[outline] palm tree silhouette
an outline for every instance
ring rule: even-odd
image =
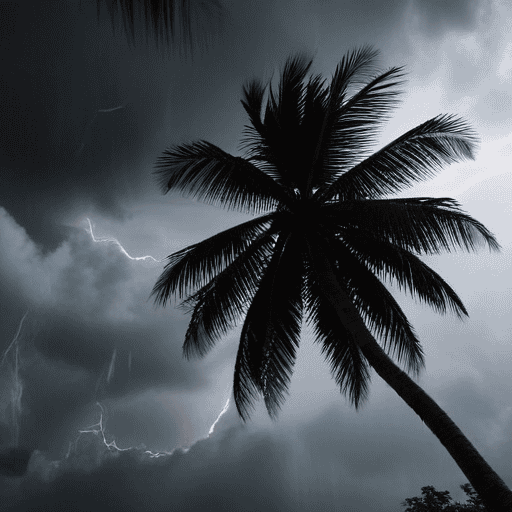
[[[130,46],[135,44],[135,22],[136,14],[144,20],[146,43],[151,36],[155,41],[157,46],[165,41],[168,48],[169,44],[169,36],[172,45],[176,44],[180,51],[193,55],[195,47],[204,43],[213,32],[213,22],[221,24],[225,12],[221,4],[216,0],[96,0],[97,6],[97,16],[99,22],[102,4],[107,8],[114,33],[116,22],[119,16],[119,8],[123,24],[124,32]],[[196,27],[193,30],[193,24],[199,21],[202,15],[207,19],[204,29]]]
[[[192,314],[183,347],[185,357],[202,356],[240,319],[244,318],[235,366],[233,392],[238,413],[245,422],[256,398],[262,394],[268,413],[274,420],[287,391],[299,342],[303,316],[311,324],[337,384],[357,409],[367,397],[371,366],[420,417],[443,444],[491,511],[510,511],[512,493],[443,410],[386,354],[392,352],[416,376],[424,365],[423,349],[403,311],[380,280],[388,277],[442,314],[449,308],[461,318],[468,313],[454,290],[416,255],[438,253],[456,246],[471,251],[479,240],[487,243],[490,250],[501,248],[492,234],[480,223],[462,211],[453,199],[424,197],[389,200],[383,197],[434,175],[442,165],[473,157],[477,137],[462,120],[446,115],[437,116],[412,129],[373,154],[368,152],[382,121],[396,103],[402,70],[401,66],[374,75],[377,51],[367,46],[345,55],[327,86],[320,75],[307,77],[313,61],[302,54],[287,60],[276,93],[270,86],[262,119],[262,110],[266,87],[256,78],[244,86],[242,103],[250,119],[241,147],[246,150],[245,158],[234,156],[205,141],[184,144],[165,150],[154,171],[163,192],[180,191],[203,201],[259,216],[168,256],[168,262],[150,294],[163,307],[171,296],[186,298],[180,305]],[[381,338],[383,349],[374,336]]]

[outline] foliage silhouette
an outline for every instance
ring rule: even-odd
[[[121,17],[123,25],[124,33],[130,46],[135,46],[136,36],[139,32],[135,30],[135,18],[142,18],[146,27],[141,32],[145,33],[146,44],[150,37],[155,40],[157,48],[162,43],[162,48],[177,47],[182,54],[193,56],[195,49],[209,43],[209,40],[214,33],[214,24],[217,29],[222,29],[226,16],[226,12],[218,0],[97,0],[97,17],[99,22],[102,6],[106,7],[111,21],[112,28],[115,34],[117,20]],[[202,26],[193,26],[198,24],[203,20]]]
[[[459,502],[453,503],[449,491],[438,491],[432,486],[426,486],[421,488],[423,497],[408,498],[401,504],[407,507],[404,512],[486,512],[486,509],[481,499],[468,482],[460,486],[469,498],[469,502],[462,504]]]
[[[181,306],[192,315],[183,346],[185,357],[202,356],[243,317],[243,324],[235,366],[233,392],[240,418],[247,420],[255,399],[262,394],[268,413],[274,420],[287,392],[299,342],[303,317],[311,324],[337,384],[357,409],[368,395],[372,367],[420,417],[443,444],[492,512],[511,510],[512,493],[443,410],[388,356],[389,352],[415,376],[424,366],[423,350],[410,322],[381,280],[389,279],[442,314],[450,309],[460,318],[468,314],[456,292],[417,256],[457,248],[473,251],[480,240],[496,251],[500,245],[486,227],[459,209],[457,202],[449,198],[384,198],[434,174],[446,164],[473,157],[477,138],[465,122],[451,115],[440,115],[413,128],[373,154],[369,150],[384,119],[396,104],[403,73],[399,66],[374,75],[377,51],[368,46],[344,55],[329,84],[319,75],[307,77],[313,61],[302,54],[287,60],[276,92],[255,79],[244,85],[242,104],[250,119],[242,141],[245,157],[233,156],[205,140],[167,148],[156,164],[155,174],[163,192],[178,191],[207,203],[252,214],[255,218],[170,255],[164,270],[151,291],[157,305],[165,305],[171,296],[183,299]]]

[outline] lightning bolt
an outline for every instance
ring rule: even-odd
[[[75,449],[78,442],[83,434],[92,434],[97,436],[101,436],[103,444],[107,447],[109,451],[113,449],[119,452],[127,451],[133,448],[119,448],[114,440],[108,442],[105,435],[105,428],[103,422],[104,407],[98,402],[97,403],[101,410],[100,418],[99,422],[84,429],[79,430],[79,434],[75,442]],[[69,456],[69,450],[68,453]]]
[[[22,409],[21,401],[23,390],[23,383],[20,377],[19,372],[20,359],[19,354],[19,343],[20,335],[24,322],[29,311],[27,310],[23,316],[18,327],[16,334],[10,344],[4,352],[0,366],[3,366],[8,354],[14,346],[12,377],[11,402],[11,409],[13,430],[14,442],[15,447],[17,447],[19,442],[19,420]]]
[[[208,435],[208,438],[213,434],[215,427],[220,420],[223,415],[227,412],[230,404],[230,398],[228,397],[227,401],[224,407],[210,428]]]
[[[104,392],[106,387],[110,382],[114,376],[115,371],[116,367],[117,355],[117,348],[114,348],[108,366],[104,368],[99,377],[96,384],[95,391],[95,399],[98,397],[99,391]],[[129,373],[131,370],[131,350],[128,356],[128,367]]]
[[[102,113],[111,112],[125,107],[125,105],[122,105],[120,106],[108,109],[99,109],[95,115],[97,115],[97,113]]]
[[[119,448],[114,438],[108,442],[105,428],[104,415],[105,411],[104,407],[98,401],[96,404],[101,410],[99,422],[97,423],[79,430],[78,436],[74,443],[70,443],[65,458],[68,459],[72,453],[76,453],[78,444],[83,434],[92,434],[100,439],[100,442],[106,447],[109,452],[117,453],[122,452],[136,450],[136,447]],[[143,450],[142,453],[150,458],[157,458],[172,455],[175,451],[167,452],[169,451],[154,452],[150,450]],[[189,449],[181,449],[186,453]]]
[[[124,248],[116,238],[110,237],[106,237],[96,238],[93,233],[93,227],[91,222],[89,218],[86,218],[89,225],[89,229],[85,229],[90,235],[93,241],[97,243],[104,242],[111,242],[117,245],[120,249],[123,254],[131,260],[136,261],[142,261],[146,262],[150,261],[152,262],[159,263],[164,260],[158,260],[153,257],[149,255],[137,257],[132,257]]]
[[[124,104],[117,107],[106,109],[100,109],[95,112],[93,117],[86,127],[84,131],[84,140],[88,130],[91,128],[95,121],[98,114],[99,113],[109,113],[123,108],[127,105],[125,104]],[[79,156],[83,150],[85,146],[85,142],[82,142],[80,147],[75,153],[75,157]]]
[[[107,376],[107,383],[109,383],[114,373],[115,365],[117,350],[118,349],[114,348]]]
[[[106,426],[104,419],[105,407],[98,402],[95,404],[101,409],[99,421],[91,426],[78,430],[78,436],[75,441],[69,443],[68,450],[65,459],[67,460],[72,454],[77,452],[78,444],[83,435],[87,434],[91,434],[99,438],[102,445],[107,448],[108,452],[117,453],[141,449],[134,447],[120,448],[113,437],[110,441],[107,439]],[[154,452],[150,450],[144,450],[140,453],[151,458],[158,458],[172,455],[175,450],[169,451],[162,451]],[[230,403],[229,397],[224,407],[210,428],[207,437],[208,439],[213,434],[216,426],[224,414],[228,411]],[[190,447],[181,447],[180,450],[186,453],[190,450]]]

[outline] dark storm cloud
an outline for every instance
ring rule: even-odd
[[[10,322],[5,321],[6,333],[12,333],[2,345],[2,355],[11,343],[23,314],[29,309],[19,337],[20,372],[23,385],[20,443],[31,448],[46,445],[54,434],[85,406],[98,400],[111,399],[161,386],[171,392],[192,392],[210,384],[208,375],[198,372],[198,362],[182,363],[181,346],[187,322],[181,313],[172,309],[155,312],[147,301],[152,281],[156,280],[158,269],[131,262],[115,244],[94,243],[87,231],[74,228],[67,229],[67,240],[55,251],[42,254],[21,227],[3,210],[0,216],[0,278],[3,286],[0,292],[0,304],[6,304],[2,312],[13,313]],[[10,380],[13,348],[11,348],[2,371],[2,388],[8,401],[13,384]],[[15,291],[18,297],[12,301]]]
[[[147,56],[139,46],[135,53],[130,51],[123,37],[114,37],[108,21],[96,22],[96,2],[58,2],[38,0],[24,3],[0,2],[0,18],[7,29],[2,31],[1,49],[3,70],[1,78],[2,104],[0,108],[3,128],[0,134],[0,162],[2,166],[2,185],[0,193],[0,203],[24,225],[31,237],[45,249],[55,248],[63,238],[55,225],[63,209],[78,200],[92,204],[104,214],[122,218],[127,214],[122,198],[135,194],[130,184],[137,183],[141,168],[136,169],[142,141],[149,137],[147,120],[157,124],[162,118],[161,102],[168,92],[169,80],[164,79],[173,65],[147,49]],[[123,109],[110,112],[97,112],[122,105]]]
[[[486,0],[389,0],[385,2],[378,0],[343,1],[329,0],[300,2],[300,8],[309,10],[314,16],[309,16],[309,29],[316,18],[320,40],[324,49],[329,48],[329,53],[341,57],[347,50],[355,45],[374,43],[378,48],[388,50],[383,55],[388,65],[399,65],[403,62],[395,62],[389,57],[396,56],[400,58],[414,58],[414,53],[410,47],[411,41],[423,35],[432,43],[454,30],[469,31],[476,29],[481,11],[487,14],[491,9],[491,2]],[[285,17],[287,12],[297,9],[298,2],[281,2],[280,14]]]
[[[5,450],[0,450],[0,475],[10,477],[21,477],[26,473],[31,454],[30,450],[18,448],[10,448]]]
[[[291,510],[287,502],[284,449],[276,440],[264,433],[246,433],[235,427],[223,433],[219,438],[199,441],[186,454],[178,450],[171,456],[140,462],[138,453],[122,453],[115,459],[106,458],[100,467],[89,473],[79,469],[62,471],[58,478],[49,483],[38,481],[37,474],[22,482],[18,496],[12,498],[12,506],[6,510],[18,510],[20,506],[36,511],[50,508],[55,511],[72,510],[152,511],[177,510],[184,511],[207,510],[215,511],[234,510],[258,510],[281,511]]]
[[[492,2],[489,0],[413,0],[412,5],[416,8],[418,13],[421,18],[420,22],[420,26],[432,36],[441,36],[443,31],[455,30],[470,31],[476,28],[479,18],[482,13],[485,15],[489,13],[492,7]]]
[[[85,449],[74,451],[56,468],[40,453],[32,454],[28,473],[19,483],[17,496],[11,490],[11,510],[29,509],[34,511],[52,509],[131,511],[198,510],[230,510],[249,511],[270,510],[278,512],[320,511],[332,508],[333,503],[355,512],[396,512],[404,498],[419,495],[421,486],[430,484],[441,490],[449,488],[456,499],[463,499],[459,492],[454,492],[465,478],[441,445],[408,407],[395,397],[390,399],[391,391],[387,389],[365,409],[357,413],[343,405],[341,399],[313,418],[298,422],[287,416],[268,429],[252,423],[242,428],[233,408],[222,418],[212,436],[195,443],[188,452],[177,450],[171,455],[149,460],[137,449],[115,455],[108,453],[98,437],[91,434]],[[484,448],[484,455],[493,465],[498,462],[499,454]],[[10,482],[6,482],[2,495],[9,496]],[[509,439],[502,447],[508,453],[512,444]]]

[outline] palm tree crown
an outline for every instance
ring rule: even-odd
[[[464,121],[445,114],[426,121],[375,152],[369,152],[381,124],[397,102],[403,69],[396,66],[383,73],[375,69],[377,51],[368,46],[345,55],[328,85],[319,75],[308,76],[313,61],[302,54],[287,60],[276,92],[266,86],[254,79],[244,86],[242,104],[250,119],[243,138],[244,157],[233,156],[205,140],[166,149],[154,170],[164,193],[178,190],[205,202],[253,214],[255,218],[168,256],[168,262],[152,291],[156,303],[164,305],[171,296],[188,297],[181,303],[192,315],[183,346],[185,357],[204,356],[219,338],[244,318],[234,373],[234,398],[239,415],[246,421],[255,398],[262,394],[270,417],[275,418],[287,390],[299,342],[303,317],[311,324],[342,393],[358,408],[368,395],[370,364],[355,339],[354,328],[339,321],[324,285],[326,271],[346,293],[372,333],[382,341],[383,348],[416,375],[424,365],[422,347],[404,313],[381,280],[388,278],[442,314],[449,308],[460,317],[468,313],[455,291],[417,256],[458,247],[471,251],[482,239],[495,251],[500,247],[492,234],[480,223],[461,211],[455,199],[425,197],[398,199],[384,197],[433,176],[443,165],[473,157],[477,138]]]

